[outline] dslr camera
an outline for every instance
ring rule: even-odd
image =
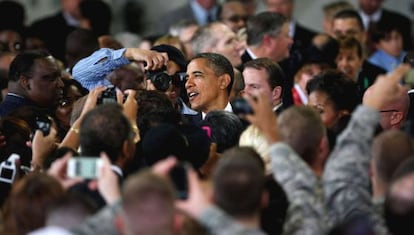
[[[113,103],[117,103],[117,100],[116,87],[112,85],[110,86],[108,86],[105,91],[104,90],[98,98],[97,103],[98,105],[103,104]]]
[[[9,183],[7,184],[12,184],[15,180],[17,173],[18,169],[15,163],[16,160],[21,158],[20,157],[19,155],[14,153],[15,154],[11,154],[7,160],[0,163],[0,182]]]
[[[149,79],[157,90],[160,91],[164,92],[167,91],[170,86],[172,81],[172,77],[167,73],[167,70],[165,66],[164,65],[161,69],[150,71],[146,71],[146,75],[147,79]]]
[[[242,98],[235,98],[231,103],[233,111],[234,114],[239,115],[253,114],[253,110],[249,103],[248,103],[246,99]]]

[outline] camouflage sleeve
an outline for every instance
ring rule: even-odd
[[[265,233],[259,229],[249,228],[242,225],[233,220],[233,219],[218,208],[214,206],[212,206],[203,211],[201,215],[197,218],[198,222],[207,228],[210,232],[210,234],[217,235],[226,235],[230,234],[235,235],[265,235]]]
[[[272,144],[270,148],[271,161],[274,178],[280,183],[288,197],[289,203],[288,211],[286,221],[284,227],[284,234],[313,235],[325,234],[323,202],[321,185],[320,181],[307,164],[287,145],[283,143]]]
[[[374,215],[373,205],[371,200],[369,171],[370,153],[371,144],[376,126],[379,122],[379,113],[371,108],[363,106],[359,106],[354,113],[347,127],[339,137],[335,148],[328,159],[323,176],[324,192],[326,206],[330,220],[334,224],[339,223],[352,216],[357,214]]]

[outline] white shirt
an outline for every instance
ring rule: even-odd
[[[365,14],[361,9],[359,12],[359,13],[361,17],[363,22],[364,28],[366,30],[368,29],[369,23],[370,21],[377,22],[379,21],[382,15],[382,10],[380,9],[371,15],[369,15]]]
[[[233,112],[231,104],[230,105],[229,101],[224,109],[224,111]],[[202,119],[204,120],[206,115],[208,114],[203,112],[202,113]]]

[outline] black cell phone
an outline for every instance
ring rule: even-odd
[[[36,130],[40,130],[43,134],[43,136],[45,136],[49,135],[51,126],[52,124],[52,118],[48,116],[40,116],[36,117]]]
[[[98,105],[103,104],[113,103],[117,103],[117,99],[116,88],[115,86],[110,86],[105,89],[98,98],[97,103]]]
[[[237,115],[242,114],[253,114],[253,110],[250,105],[247,101],[246,99],[242,98],[235,98],[231,103],[233,111],[233,113]]]
[[[176,166],[169,172],[169,176],[174,185],[176,189],[178,199],[184,200],[188,198],[188,185],[187,172],[185,164],[181,163]]]

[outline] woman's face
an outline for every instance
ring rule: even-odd
[[[314,108],[320,113],[322,121],[327,128],[330,128],[334,126],[339,118],[341,117],[340,113],[336,108],[334,104],[326,93],[322,91],[312,91],[309,96],[309,101],[308,105],[309,105]]]

